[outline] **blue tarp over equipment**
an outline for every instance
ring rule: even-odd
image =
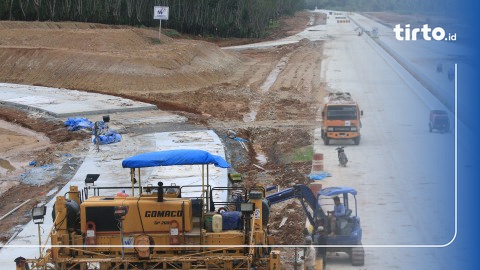
[[[107,134],[97,136],[99,137],[99,144],[103,145],[108,144],[119,142],[121,141],[121,135],[112,130],[109,130],[111,131]],[[96,144],[96,138],[93,138],[93,143]]]
[[[217,167],[224,168],[230,168],[230,166],[221,156],[210,154],[209,152],[201,150],[191,150],[184,149],[180,150],[170,150],[154,152],[145,153],[133,156],[123,160],[122,165],[123,168],[137,168],[161,166],[184,165],[190,165],[213,164]]]
[[[119,142],[120,142],[122,138],[121,135],[112,129],[109,128],[107,124],[103,121],[96,121],[92,129],[92,135],[94,135],[93,142],[95,144],[97,144],[97,137],[98,135],[99,143],[101,145],[114,143]]]
[[[67,126],[68,131],[75,131],[81,129],[92,129],[93,125],[93,123],[86,118],[76,117],[72,117],[74,118],[68,118],[64,123],[65,126]]]

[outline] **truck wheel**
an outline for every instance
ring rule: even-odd
[[[429,130],[430,134],[432,131],[432,127],[430,123],[429,124]]]
[[[329,145],[329,139],[326,135],[323,140],[324,140],[324,145]]]
[[[350,253],[351,260],[351,264],[354,266],[363,266],[364,264],[364,250],[362,246],[358,246],[360,247],[355,247],[351,248],[351,255]]]
[[[360,143],[361,136],[360,136],[353,138],[353,140],[355,145],[359,145]]]

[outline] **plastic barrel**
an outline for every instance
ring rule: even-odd
[[[213,230],[212,220],[213,216],[216,213],[206,213],[204,217],[205,219],[204,224],[205,222],[205,228],[207,231],[208,232],[212,232]]]
[[[222,231],[222,215],[218,214],[214,214],[212,220],[212,230],[217,233]]]

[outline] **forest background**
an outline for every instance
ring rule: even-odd
[[[366,11],[389,11],[399,13],[436,13],[454,8],[455,1],[447,0],[0,0],[0,20],[33,21],[72,21],[120,25],[128,25],[144,27],[159,26],[159,21],[153,18],[153,6],[169,6],[169,20],[162,21],[162,27],[171,29],[170,35],[174,35],[176,31],[187,34],[220,37],[246,37],[261,38],[268,34],[269,29],[277,27],[280,17],[292,15],[297,11],[305,9],[328,9],[357,12]]]

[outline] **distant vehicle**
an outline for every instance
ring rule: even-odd
[[[455,72],[453,68],[449,68],[447,72],[448,79],[451,81],[455,78]]]
[[[450,124],[447,112],[446,112],[442,110],[432,110],[430,113],[429,118],[429,122],[428,126],[429,128],[429,132],[431,132],[434,130],[438,130],[441,134],[448,132],[450,127]]]
[[[436,66],[436,71],[439,72],[443,72],[443,63],[440,61],[439,61]]]
[[[360,132],[361,124],[360,118],[364,113],[359,109],[359,105],[353,99],[349,92],[334,92],[336,93],[331,93],[325,98],[324,105],[322,112],[322,125],[321,136],[325,145],[329,145],[330,139],[352,139],[356,146],[360,143],[361,136]]]

